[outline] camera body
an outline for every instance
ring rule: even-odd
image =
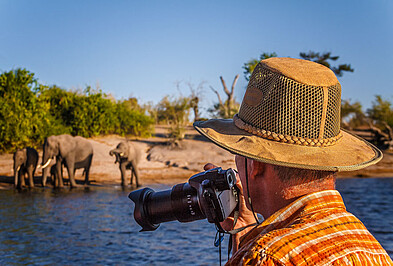
[[[155,192],[151,188],[146,188],[131,192],[128,197],[135,203],[134,216],[137,223],[142,227],[142,231],[151,231],[156,230],[161,222],[177,220],[181,222],[189,222],[207,218],[208,222],[216,224],[225,220],[235,208],[238,203],[238,193],[236,185],[236,175],[233,169],[224,170],[220,168],[215,168],[210,170],[193,175],[186,183],[177,184],[170,190]]]

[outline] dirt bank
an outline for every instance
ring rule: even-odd
[[[157,127],[155,137],[144,139],[134,139],[130,140],[142,151],[142,159],[139,166],[141,175],[140,181],[142,185],[157,184],[155,183],[175,184],[180,182],[184,182],[192,175],[203,170],[203,164],[210,162],[225,168],[234,167],[233,155],[208,141],[198,134],[196,131],[189,127],[186,133],[186,139],[181,142],[179,146],[170,146],[166,137],[166,131],[165,127]],[[114,164],[114,157],[109,156],[109,151],[125,138],[115,135],[97,137],[89,139],[93,145],[94,151],[94,155],[90,175],[91,184],[100,185],[120,185],[120,172],[117,165]],[[393,177],[393,153],[385,153],[384,159],[378,164],[359,171],[344,173],[340,173],[338,177]],[[12,154],[2,154],[0,157],[0,187],[4,189],[12,188],[13,180],[13,172],[12,167],[13,163]],[[35,182],[39,187],[40,181],[41,170],[37,169],[35,176]],[[77,170],[76,175],[76,180],[82,182],[82,170]],[[40,156],[39,165],[41,162],[42,151],[39,151]],[[66,171],[64,170],[65,177],[67,177]]]
[[[155,137],[144,139],[130,139],[141,152],[142,156],[139,166],[140,172],[140,184],[145,185],[160,183],[173,184],[185,181],[194,174],[203,170],[203,165],[207,162],[211,162],[224,168],[234,167],[233,155],[219,148],[202,137],[189,126],[186,135],[186,139],[181,142],[180,146],[168,145],[168,140],[165,127],[157,127]],[[108,135],[110,136],[96,137],[89,139],[93,146],[94,152],[93,161],[90,172],[90,180],[91,184],[107,185],[120,185],[120,171],[117,164],[114,164],[115,158],[109,155],[109,151],[114,148],[121,141],[126,138],[115,135]],[[0,187],[5,188],[12,188],[13,180],[13,161],[12,154],[2,154],[0,157]],[[37,186],[40,186],[41,169],[37,169],[35,176],[35,182]],[[76,178],[80,184],[83,180],[82,174],[83,169],[76,170]],[[42,151],[38,151],[40,156],[38,164],[41,164],[42,155]],[[64,178],[68,176],[64,168]],[[129,177],[130,179],[130,173],[128,170]]]

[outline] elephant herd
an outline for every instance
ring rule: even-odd
[[[84,169],[84,184],[88,186],[90,168],[92,163],[93,155],[93,146],[88,140],[80,136],[62,135],[46,137],[43,145],[42,164],[38,166],[38,153],[35,149],[28,147],[23,149],[19,149],[15,152],[13,157],[14,163],[14,184],[16,188],[21,188],[26,186],[25,181],[25,177],[27,173],[29,187],[34,187],[34,174],[37,168],[42,168],[42,186],[45,187],[48,176],[51,176],[54,187],[64,187],[63,176],[63,165],[67,170],[69,179],[69,183],[72,188],[77,186],[75,179],[75,173],[76,169]],[[119,163],[119,167],[121,174],[121,186],[127,186],[126,170],[131,170],[131,178],[130,183],[133,184],[133,178],[135,175],[136,186],[139,187],[139,177],[138,164],[140,157],[140,151],[131,143],[127,141],[123,141],[118,144],[116,148],[110,151],[108,155],[116,157],[115,163]],[[54,158],[56,161],[50,168],[51,162]]]

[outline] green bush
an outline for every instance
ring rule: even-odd
[[[132,99],[123,101],[119,101],[116,106],[117,121],[115,129],[118,134],[124,135],[129,134],[142,137],[149,137],[153,131],[153,126],[155,122],[153,118],[149,116],[145,115],[145,110],[138,105],[137,102]]]
[[[24,69],[18,69],[0,74],[0,151],[9,151],[20,147],[29,146],[36,147],[46,137],[48,133],[54,133],[61,127],[52,117],[48,117],[49,105],[35,94],[43,89],[43,86],[38,84],[36,79],[34,78],[34,74]]]
[[[393,107],[392,103],[388,100],[384,99],[380,95],[376,95],[375,97],[375,101],[372,102],[372,107],[369,109],[367,111],[368,116],[373,120],[379,125],[382,125],[383,122],[385,122],[391,127],[393,127]]]
[[[190,100],[188,97],[170,98],[169,96],[165,96],[159,103],[156,109],[157,113],[157,117],[158,123],[165,123],[170,126],[169,131],[169,137],[174,141],[183,139],[185,135],[185,126],[190,123],[189,118],[191,105],[190,107]]]
[[[73,92],[62,89],[54,85],[50,87],[39,84],[32,73],[24,69],[18,69],[2,73],[0,77],[0,151],[11,151],[21,147],[29,146],[36,147],[40,146],[45,138],[50,135],[69,134],[90,137],[105,134],[130,134],[143,137],[150,136],[154,119],[147,115],[145,111],[134,98],[118,101],[111,99],[100,90],[94,90],[89,86],[81,92]]]

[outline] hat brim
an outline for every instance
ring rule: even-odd
[[[266,163],[298,168],[328,171],[351,171],[358,170],[376,163],[381,160],[383,156],[380,150],[370,143],[348,132],[342,130],[343,137],[334,145],[326,147],[312,147],[293,144],[288,144],[270,140],[254,135],[238,128],[234,124],[232,119],[213,119],[205,121],[199,121],[194,123],[194,128],[201,134],[217,145],[230,152]]]

